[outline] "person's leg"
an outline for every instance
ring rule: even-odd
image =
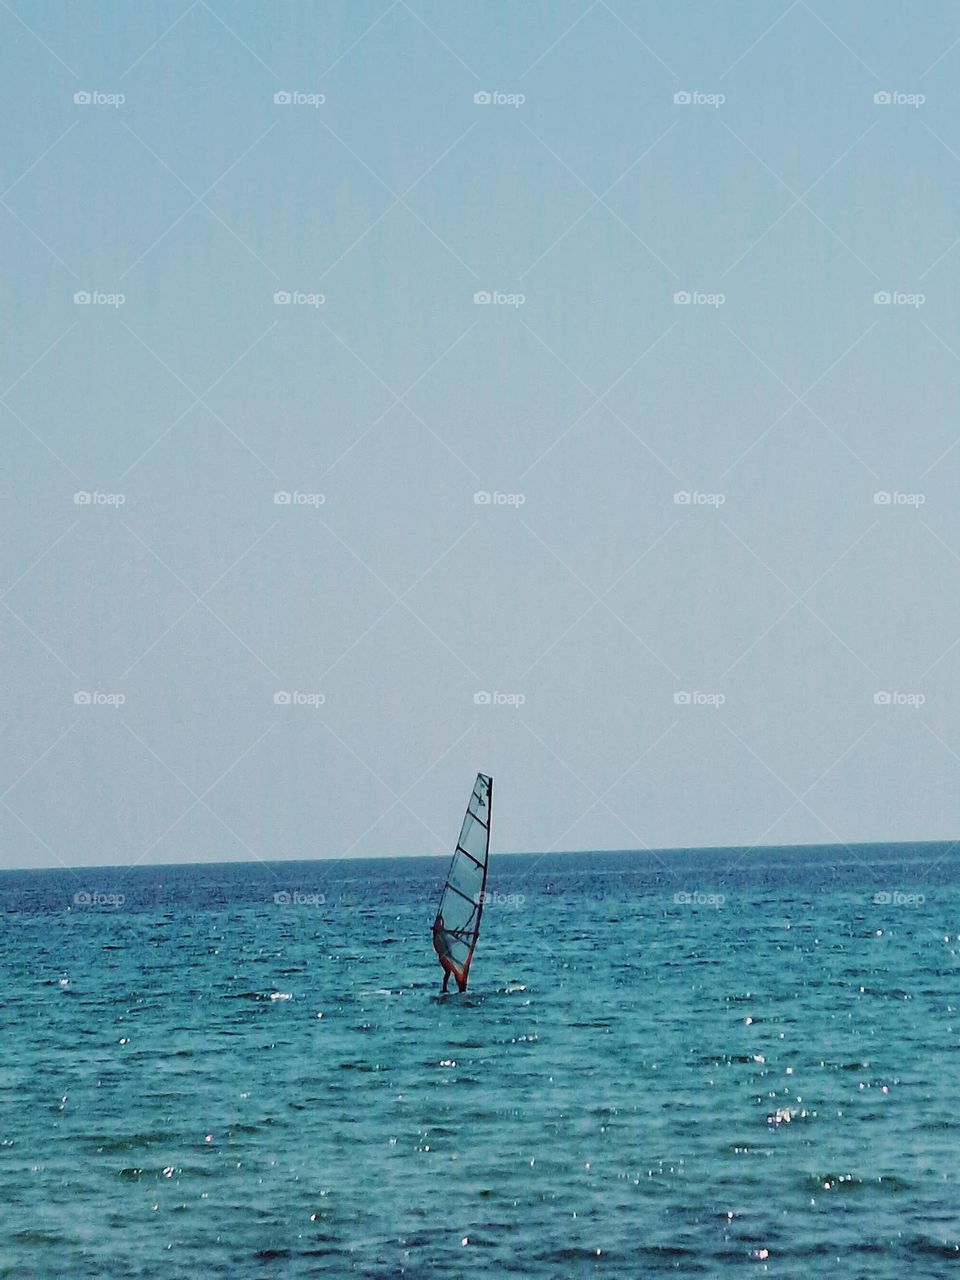
[[[450,971],[445,968],[444,973],[442,989],[442,993],[446,993],[448,989],[449,978],[450,976]]]

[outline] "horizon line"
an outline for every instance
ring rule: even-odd
[[[960,838],[943,838],[885,841],[871,840],[820,842],[807,841],[782,844],[738,844],[645,848],[629,847],[596,849],[534,850],[507,850],[491,853],[491,857],[528,857],[545,858],[554,856],[617,855],[636,854],[654,856],[666,854],[720,852],[756,852],[791,849],[855,849],[881,845],[892,848],[931,845],[960,845]],[[353,856],[320,856],[234,859],[213,859],[206,861],[103,863],[51,866],[24,866],[0,867],[0,875],[27,872],[60,872],[79,873],[103,870],[132,871],[138,868],[166,868],[263,865],[270,866],[299,863],[358,863],[374,861],[404,861],[419,858],[449,858],[449,850],[438,853],[388,854]]]

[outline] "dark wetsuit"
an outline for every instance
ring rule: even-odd
[[[456,969],[451,956],[448,938],[441,916],[438,916],[433,925],[433,945],[444,971],[442,990],[446,993],[448,986],[449,978],[452,973],[457,983],[458,990],[462,992],[466,990],[466,974],[461,978]]]

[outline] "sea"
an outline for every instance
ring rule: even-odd
[[[0,1275],[12,1278],[320,1278],[595,1277],[943,1277],[960,1262],[960,846],[930,843],[493,856],[483,926],[467,993],[443,996],[429,932],[447,860],[426,857],[0,872]]]

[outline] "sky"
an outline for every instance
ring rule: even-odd
[[[0,867],[35,867],[441,853],[451,848],[476,770],[495,775],[494,849],[527,851],[947,839],[960,835],[960,416],[960,223],[960,12],[949,2],[639,2],[632,0],[141,1],[134,5],[7,0],[0,7],[0,96],[8,128],[0,172],[0,486]]]

